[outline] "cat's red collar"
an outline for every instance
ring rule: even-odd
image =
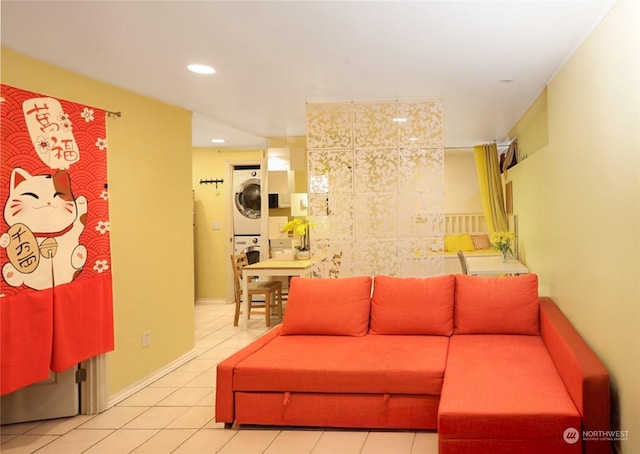
[[[35,237],[41,238],[46,237],[44,238],[49,238],[58,237],[63,235],[67,233],[72,229],[73,225],[73,223],[72,223],[64,229],[60,231],[54,232],[32,232]]]

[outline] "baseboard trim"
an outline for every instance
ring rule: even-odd
[[[193,349],[184,355],[152,373],[148,376],[110,397],[107,405],[107,409],[114,406],[171,372],[198,356],[197,350]]]
[[[227,299],[217,298],[196,298],[195,300],[195,304],[230,304],[232,303],[226,300]]]

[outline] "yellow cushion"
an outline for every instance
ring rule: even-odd
[[[444,240],[445,242],[445,250],[448,252],[456,252],[460,250],[464,252],[467,251],[475,251],[474,243],[470,234],[457,234],[455,235],[446,235]]]

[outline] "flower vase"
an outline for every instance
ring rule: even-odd
[[[301,260],[305,260],[310,258],[310,251],[306,250],[307,251],[298,251],[296,254],[296,259]]]
[[[507,250],[502,250],[503,262],[508,262],[509,258],[509,251]]]

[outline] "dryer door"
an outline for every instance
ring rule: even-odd
[[[240,184],[235,193],[235,205],[238,212],[248,219],[260,219],[261,213],[261,203],[260,180],[256,178],[249,179]]]

